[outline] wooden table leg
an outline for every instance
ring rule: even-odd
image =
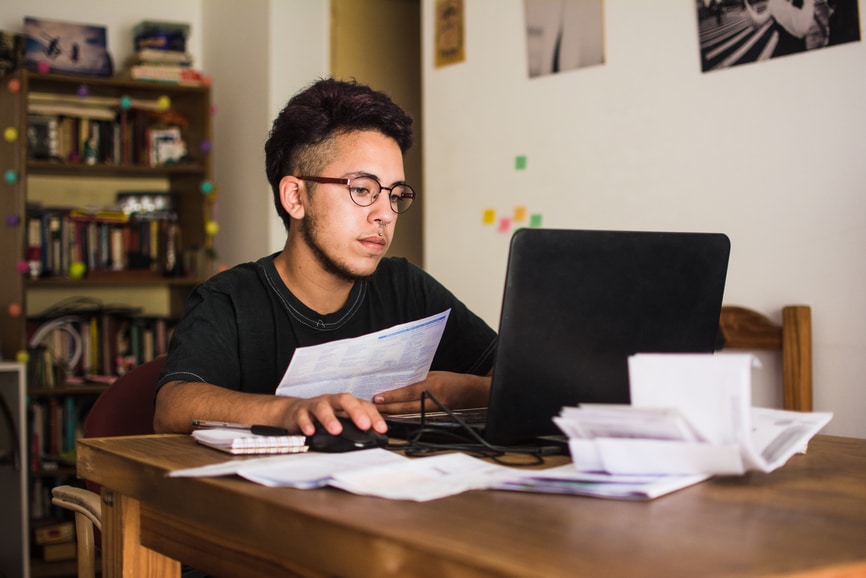
[[[180,562],[141,545],[140,540],[140,503],[136,500],[103,488],[102,493],[102,557],[103,577],[108,578],[147,578],[180,577]]]

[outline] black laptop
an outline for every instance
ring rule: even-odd
[[[629,403],[627,357],[637,352],[712,352],[715,347],[731,242],[724,234],[704,233],[539,229],[518,229],[511,241],[500,320],[498,343],[488,407],[480,427],[481,436],[492,445],[509,446],[525,444],[561,434],[551,419],[564,407],[587,403]],[[417,416],[386,416],[393,434],[405,437],[419,424]],[[430,418],[446,422],[434,426],[452,430],[458,427],[452,420],[427,415],[424,424],[430,426]]]

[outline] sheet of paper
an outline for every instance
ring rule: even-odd
[[[286,455],[279,455],[259,458],[230,460],[221,463],[169,472],[168,477],[214,477],[232,475],[238,475],[260,484],[273,487],[282,486],[307,488],[323,486],[330,477],[339,472],[403,462],[410,459],[379,447],[366,450],[336,454],[314,452]]]
[[[398,464],[390,464],[374,468],[353,470],[335,475],[329,485],[357,494],[400,500],[427,501],[458,494],[470,490],[488,488],[512,474],[511,469],[460,453],[451,453],[414,459]]]
[[[382,448],[372,448],[364,450],[342,453],[310,453],[296,455],[300,459],[292,461],[287,460],[276,463],[259,463],[239,468],[237,474],[248,480],[270,487],[292,487],[305,489],[326,486],[337,474],[379,467],[397,467],[410,459]]]
[[[276,391],[277,395],[307,398],[329,393],[349,392],[361,399],[371,399],[376,393],[419,382],[426,378],[450,313],[450,309],[439,314],[363,336],[297,349]]]
[[[542,493],[551,493],[581,495],[606,498],[634,500],[649,500],[698,483],[709,478],[709,475],[616,475],[601,473],[580,472],[571,464],[545,470],[524,472],[524,475],[507,479],[493,486],[496,489]]]

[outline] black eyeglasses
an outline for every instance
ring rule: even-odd
[[[406,212],[412,204],[416,197],[416,193],[412,187],[406,184],[397,184],[390,187],[383,187],[375,178],[366,176],[351,178],[338,178],[307,176],[299,176],[298,179],[325,184],[341,184],[347,187],[352,201],[357,205],[363,207],[373,205],[383,190],[389,191],[389,199],[392,210],[398,214]]]

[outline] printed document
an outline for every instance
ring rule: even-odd
[[[308,398],[324,394],[348,392],[361,399],[371,400],[376,393],[420,382],[426,378],[450,313],[450,309],[426,318],[355,338],[335,341],[316,346],[298,348],[295,353],[276,391],[277,395]]]

